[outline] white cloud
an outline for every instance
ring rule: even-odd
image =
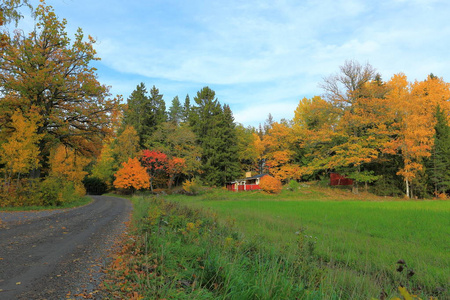
[[[395,73],[404,72],[411,80],[424,78],[431,72],[450,80],[450,62],[447,57],[450,44],[450,27],[447,22],[450,3],[442,0],[390,1],[339,0],[309,1],[282,0],[270,1],[169,1],[71,0],[52,0],[56,13],[67,19],[70,30],[80,27],[98,39],[96,47],[105,70],[99,70],[100,76],[113,85],[113,91],[122,91],[129,94],[141,80],[149,86],[156,84],[168,103],[177,93],[182,100],[187,92],[193,97],[193,92],[207,85],[214,87],[220,102],[230,104],[237,121],[251,124],[263,123],[270,111],[276,119],[293,117],[293,109],[304,95],[308,97],[323,92],[317,87],[322,77],[335,72],[346,59],[355,59],[363,63],[370,62],[386,80]]]

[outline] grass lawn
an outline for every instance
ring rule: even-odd
[[[258,192],[244,192],[238,193],[221,190],[216,190],[197,196],[169,195],[167,199],[184,203],[191,207],[207,209],[217,212],[219,220],[224,224],[235,227],[245,238],[289,253],[289,247],[293,246],[299,238],[309,240],[314,246],[314,253],[326,266],[326,275],[324,279],[324,286],[345,293],[345,298],[360,295],[370,295],[377,297],[382,290],[393,290],[401,284],[409,286],[419,294],[444,296],[448,292],[450,273],[450,201],[404,201],[400,199],[376,197],[372,195],[364,195],[355,196],[343,190],[327,188],[304,187],[296,192],[283,191],[280,195],[269,195]],[[404,260],[408,267],[401,273],[396,271],[400,259]],[[409,277],[406,273],[412,269],[415,274]]]

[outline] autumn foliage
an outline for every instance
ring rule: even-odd
[[[128,162],[124,162],[121,169],[119,169],[115,175],[114,187],[121,189],[135,191],[135,190],[146,189],[150,187],[149,177],[145,168],[141,164],[137,158],[129,158]]]
[[[273,177],[269,175],[266,175],[262,177],[260,181],[260,188],[264,191],[268,193],[275,194],[280,193],[282,189],[282,184],[280,180]]]

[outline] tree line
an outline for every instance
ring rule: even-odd
[[[153,149],[174,157],[183,158],[187,163],[179,171],[178,178],[198,177],[208,185],[222,186],[228,181],[242,177],[245,172],[268,173],[283,182],[328,179],[331,172],[336,172],[353,180],[353,192],[358,193],[362,187],[379,195],[417,197],[445,197],[450,191],[450,129],[449,125],[450,93],[450,84],[431,73],[424,81],[409,82],[403,73],[396,74],[387,81],[383,81],[381,75],[369,64],[363,65],[355,61],[346,61],[338,73],[325,77],[321,85],[324,95],[300,100],[293,119],[275,122],[270,114],[265,123],[257,128],[235,124],[229,105],[221,106],[212,90],[207,87],[198,92],[192,106],[188,95],[182,106],[178,97],[174,98],[167,114],[159,91],[153,86],[148,97],[143,82],[138,86],[128,99],[124,109],[122,128],[131,127],[137,128],[135,149]]]
[[[37,25],[31,33],[3,31],[0,62],[0,173],[1,177],[0,198],[2,206],[36,203],[57,204],[72,194],[84,195],[86,181],[96,180],[110,188],[125,190],[171,188],[185,181],[199,180],[205,185],[219,186],[241,177],[247,172],[270,174],[282,182],[327,179],[330,172],[336,172],[354,180],[353,192],[358,192],[361,187],[381,195],[417,197],[444,197],[450,193],[450,84],[431,73],[425,80],[410,82],[401,72],[385,82],[371,65],[347,60],[337,73],[324,78],[321,86],[323,95],[300,100],[292,120],[274,121],[270,113],[264,124],[256,128],[236,124],[230,106],[220,103],[211,87],[203,87],[191,100],[189,95],[181,102],[178,96],[174,97],[168,109],[160,91],[154,86],[148,91],[144,83],[140,83],[124,102],[120,96],[112,97],[108,88],[100,83],[91,62],[99,59],[94,50],[95,41],[79,29],[72,40],[65,31],[66,21],[58,19],[53,9],[43,3],[34,10]],[[2,3],[0,24],[17,19],[15,7],[26,2],[10,1]]]

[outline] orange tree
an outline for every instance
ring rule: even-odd
[[[27,35],[20,31],[5,35],[5,46],[1,48],[0,65],[0,143],[8,137],[12,130],[10,126],[14,112],[19,110],[25,114],[32,109],[36,109],[42,120],[38,125],[36,133],[43,136],[38,145],[38,155],[40,162],[46,161],[55,145],[62,144],[84,155],[96,154],[100,148],[103,137],[111,133],[111,116],[117,104],[116,99],[109,99],[108,88],[98,82],[95,69],[88,64],[97,59],[93,45],[94,41],[90,36],[86,42],[82,30],[78,29],[73,42],[69,39],[65,31],[66,21],[59,21],[51,7],[40,4],[35,12],[38,21],[33,31]],[[41,170],[34,170],[32,177],[38,177]]]
[[[118,188],[132,191],[149,188],[150,184],[149,177],[147,173],[145,168],[142,166],[137,158],[129,158],[128,162],[124,162],[121,169],[118,170],[115,175],[114,187]]]

